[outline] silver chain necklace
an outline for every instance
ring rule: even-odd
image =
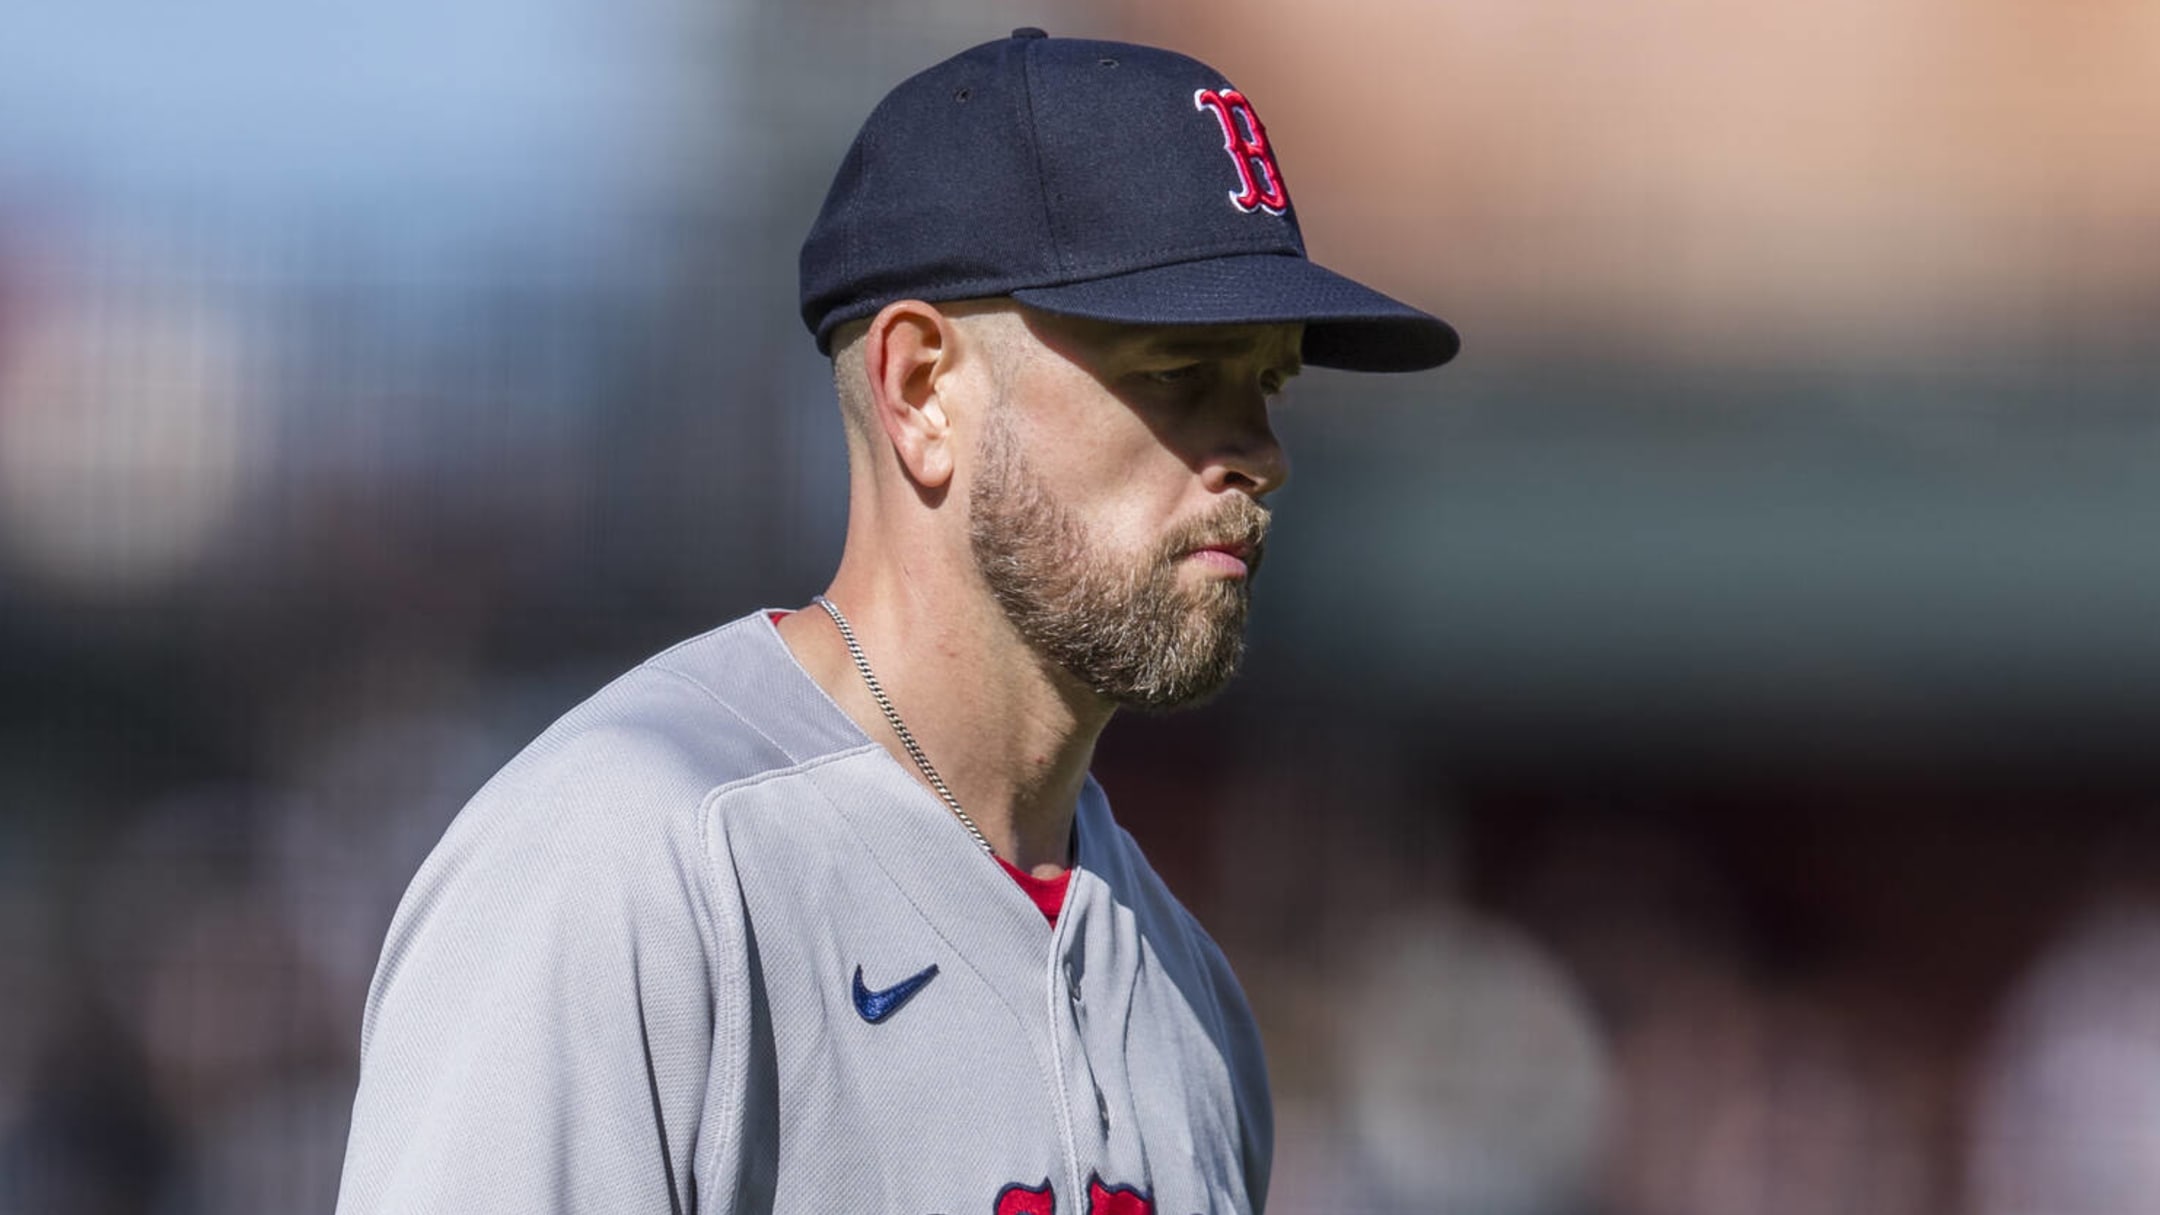
[[[822,594],[813,599],[831,618],[841,634],[852,659],[864,682],[897,737],[924,777],[942,799],[947,807],[985,853],[994,858],[996,854],[982,832],[962,808],[903,721],[873,672],[849,622],[834,603]]]

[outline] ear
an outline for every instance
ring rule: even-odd
[[[953,475],[955,454],[952,421],[940,392],[958,363],[960,335],[952,320],[928,303],[906,299],[887,306],[873,318],[861,346],[874,419],[911,479],[926,490],[942,487]]]

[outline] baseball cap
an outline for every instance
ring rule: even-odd
[[[1279,161],[1251,101],[1208,65],[1174,52],[1119,42],[1058,38],[1031,27],[961,53],[897,85],[869,116],[845,157],[801,251],[801,313],[827,355],[834,330],[900,299],[947,300],[1004,295],[1051,313],[1136,324],[1306,323],[1303,357],[1309,364],[1361,371],[1412,371],[1438,366],[1455,355],[1460,339],[1446,322],[1309,261]]]

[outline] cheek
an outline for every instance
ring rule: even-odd
[[[1155,563],[1176,516],[1177,495],[1158,486],[1152,491],[1144,490],[1135,478],[1126,480],[1125,492],[1105,495],[1093,504],[1093,513],[1087,517],[1087,527],[1100,558],[1127,569]]]
[[[1163,530],[1176,516],[1193,480],[1188,469],[1144,432],[1137,442],[1130,434],[1111,434],[1077,444],[1065,453],[1054,492],[1082,519],[1097,542],[1130,554],[1151,550],[1159,541]]]
[[[1089,380],[1085,394],[1066,384],[1063,396],[1046,393],[1033,400],[1062,402],[1059,408],[1033,410],[1019,421],[1017,432],[1024,458],[1052,498],[1081,522],[1094,543],[1132,554],[1151,550],[1191,489],[1192,472],[1126,405]]]

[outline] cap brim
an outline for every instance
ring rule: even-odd
[[[1245,254],[1179,263],[1084,282],[1012,290],[1011,297],[1047,312],[1131,324],[1235,324],[1305,322],[1303,359],[1311,365],[1366,372],[1408,372],[1446,364],[1459,350],[1460,338],[1448,323],[1297,256],[1285,254]]]

